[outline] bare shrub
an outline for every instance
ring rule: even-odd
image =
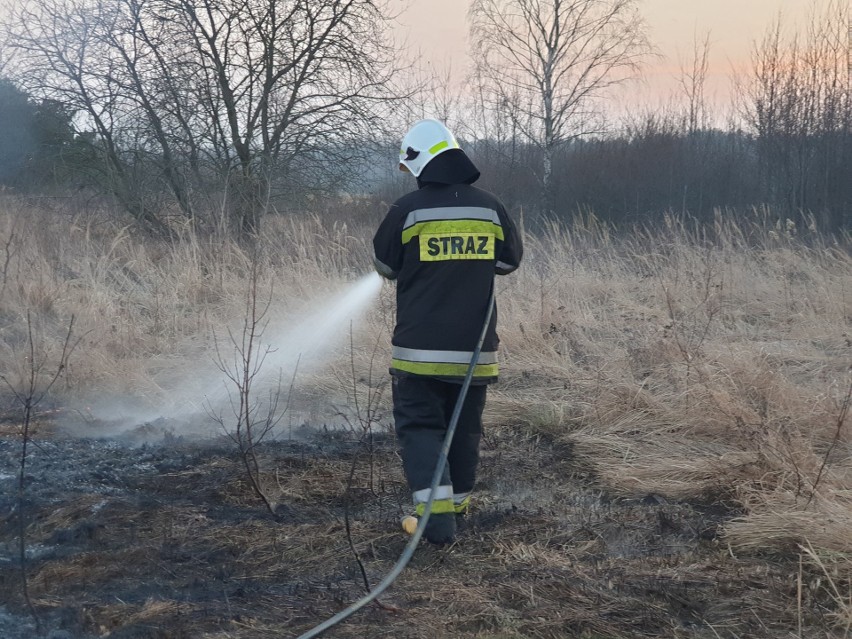
[[[217,368],[225,375],[229,409],[220,409],[208,399],[208,412],[234,442],[247,479],[253,491],[262,501],[271,514],[275,514],[278,504],[259,462],[258,449],[266,438],[271,436],[288,409],[296,374],[295,368],[289,389],[283,397],[282,378],[283,371],[279,371],[277,382],[268,391],[265,401],[258,398],[263,392],[260,386],[261,374],[266,373],[265,366],[267,358],[274,348],[261,342],[268,324],[268,313],[272,299],[272,289],[264,302],[259,296],[258,285],[260,265],[259,255],[253,255],[245,293],[245,307],[241,328],[235,332],[228,329],[228,340],[224,343],[214,335]],[[285,405],[281,405],[284,396]]]
[[[41,624],[29,594],[27,572],[26,534],[27,528],[25,505],[27,482],[26,468],[28,457],[28,448],[35,433],[39,409],[56,383],[65,372],[70,357],[79,340],[74,338],[74,319],[72,315],[58,353],[51,353],[39,327],[34,326],[32,314],[29,310],[26,314],[26,342],[21,350],[15,354],[14,362],[18,369],[16,376],[0,374],[0,380],[10,392],[20,416],[21,448],[17,489],[17,503],[18,545],[22,595],[36,623],[37,630],[41,631]]]

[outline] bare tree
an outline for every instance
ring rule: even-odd
[[[686,116],[686,126],[689,134],[694,134],[707,126],[707,111],[705,89],[707,75],[709,67],[710,33],[706,32],[701,40],[696,33],[693,39],[693,49],[691,59],[685,63],[681,63],[679,82],[686,100],[687,107]]]
[[[751,74],[739,86],[744,118],[756,135],[761,181],[766,199],[784,206],[788,213],[809,210],[834,210],[834,225],[843,226],[843,211],[852,197],[849,176],[852,139],[852,13],[846,0],[830,0],[821,13],[815,10],[804,34],[795,33],[786,38],[780,17],[753,49]]]
[[[272,194],[295,183],[321,184],[334,177],[330,168],[343,166],[364,150],[364,143],[377,137],[371,127],[380,128],[394,59],[383,35],[388,18],[384,0],[44,0],[22,5],[15,13],[8,39],[19,53],[18,75],[33,95],[63,100],[86,116],[80,122],[94,131],[93,144],[105,155],[116,193],[146,224],[156,226],[148,207],[134,206],[148,187],[132,181],[141,174],[170,193],[182,216],[194,220],[198,202],[213,184],[227,184],[231,220],[241,233],[253,234]]]
[[[542,156],[539,178],[545,195],[545,209],[551,211],[554,207],[551,189],[554,154],[565,142],[592,132],[598,128],[598,103],[612,87],[636,75],[643,60],[652,50],[634,0],[474,0],[470,10],[471,33],[478,74],[486,88],[487,98],[493,110],[509,118],[525,140],[537,146]]]
[[[40,632],[41,624],[29,594],[27,575],[25,495],[27,482],[26,468],[28,457],[28,447],[32,440],[38,409],[56,383],[65,372],[72,353],[81,339],[73,339],[75,317],[72,315],[59,353],[51,353],[42,332],[34,326],[32,315],[28,310],[26,317],[27,335],[24,353],[18,354],[19,367],[17,378],[0,374],[0,379],[10,392],[21,413],[20,431],[22,444],[19,464],[17,502],[17,515],[22,594]]]
[[[424,65],[413,65],[408,71],[403,90],[413,98],[405,101],[399,113],[401,117],[400,128],[405,128],[413,121],[426,118],[434,118],[444,122],[452,131],[458,131],[464,119],[464,102],[459,87],[455,86],[456,81],[452,61],[448,59],[439,63],[428,62]]]
[[[0,77],[5,75],[6,68],[9,64],[9,57],[6,51],[8,47],[4,43],[0,43]]]

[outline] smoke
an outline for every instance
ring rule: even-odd
[[[229,334],[217,335],[218,352],[208,353],[191,366],[176,366],[171,373],[166,365],[160,377],[163,398],[153,407],[145,396],[89,398],[85,411],[93,425],[87,429],[80,424],[66,424],[66,430],[75,434],[106,436],[121,434],[144,425],[157,425],[180,434],[201,434],[222,431],[210,415],[220,415],[225,419],[232,414],[237,390],[226,374],[242,367],[241,356],[236,350]],[[381,278],[374,272],[351,283],[330,298],[313,299],[309,305],[311,310],[300,317],[277,317],[270,320],[253,349],[257,372],[252,381],[260,415],[264,409],[263,400],[281,384],[285,396],[292,376],[316,372],[346,349],[350,327],[357,327],[369,306],[381,290]],[[232,331],[231,335],[239,342],[241,335]],[[224,365],[225,373],[218,367]]]

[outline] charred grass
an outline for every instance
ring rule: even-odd
[[[76,491],[49,490],[50,481],[61,482],[61,475],[41,475],[32,490],[33,521],[28,532],[30,547],[42,549],[30,560],[30,590],[40,611],[74,636],[149,637],[294,637],[362,595],[365,590],[346,539],[343,502],[348,499],[353,541],[373,583],[391,568],[406,542],[398,523],[409,502],[391,438],[381,438],[373,450],[372,470],[364,446],[353,436],[325,441],[320,433],[311,443],[273,442],[263,449],[264,466],[281,488],[281,509],[269,516],[251,494],[223,441],[186,447],[180,440],[146,445],[119,481],[79,480]],[[787,562],[735,556],[719,537],[720,528],[734,513],[721,505],[671,501],[653,494],[641,499],[611,498],[599,490],[583,465],[565,446],[517,427],[495,427],[484,445],[479,497],[455,545],[441,550],[425,545],[382,602],[337,628],[333,637],[534,637],[775,636],[797,624],[795,569]],[[68,463],[94,466],[119,449],[88,439],[71,451],[60,445],[52,451],[70,456]],[[803,613],[807,625],[825,626],[829,602],[818,598],[819,588],[806,587]],[[3,600],[16,601],[17,580],[10,575],[1,582]],[[352,490],[341,484],[355,455],[357,465]],[[1,534],[7,542],[14,535],[7,521]],[[99,485],[100,495],[86,494]]]

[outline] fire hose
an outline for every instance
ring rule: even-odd
[[[485,319],[479,339],[473,353],[454,408],[441,449],[430,489],[430,495],[416,529],[393,568],[375,588],[366,595],[329,619],[301,635],[296,639],[310,639],[320,636],[327,630],[340,623],[375,599],[394,583],[412,558],[430,517],[435,494],[440,483],[447,463],[449,451],[461,412],[493,313],[495,302],[495,291],[492,290]]]

